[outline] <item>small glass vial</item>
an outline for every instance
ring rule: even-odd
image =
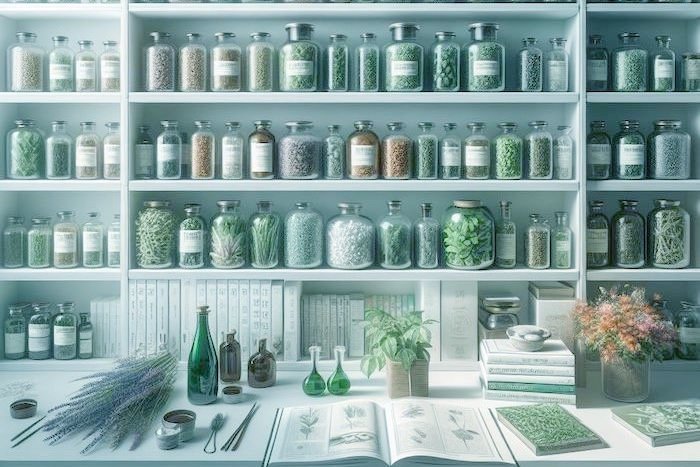
[[[461,63],[460,54],[460,47],[455,40],[456,34],[453,32],[435,32],[435,41],[431,47],[432,66],[432,90],[435,92],[454,92],[459,91],[461,74],[460,67]]]
[[[566,50],[566,39],[560,38],[553,38],[549,40],[553,48],[548,53],[546,59],[546,86],[545,90],[549,92],[567,92],[569,89],[569,56]]]
[[[686,360],[696,360],[700,359],[700,340],[697,336],[700,331],[700,306],[681,301],[681,309],[676,315],[674,324],[678,334],[678,343],[676,349],[676,355],[679,359]]]
[[[137,216],[135,227],[136,262],[139,267],[149,269],[164,269],[172,266],[175,250],[177,223],[168,201],[146,201]],[[158,243],[153,242],[152,238],[160,238]]]
[[[99,219],[99,213],[91,211],[88,215],[88,221],[82,227],[82,256],[83,266],[89,268],[96,268],[104,266],[104,228],[102,223]]]
[[[279,262],[279,256],[282,239],[282,222],[279,215],[272,211],[272,203],[269,201],[259,201],[257,204],[257,212],[251,216],[249,223],[249,240],[251,264],[254,268],[267,269],[273,268],[277,266]]]
[[[640,35],[637,33],[626,32],[618,34],[619,42],[619,47],[614,50],[612,56],[612,90],[618,92],[643,92],[647,91],[648,67],[648,54],[646,50],[642,48],[639,42]]]
[[[586,53],[587,66],[586,71],[587,72],[586,81],[588,91],[607,91],[609,80],[609,55],[607,50],[603,44],[603,40],[601,35],[594,34],[589,36],[588,45]]]
[[[57,268],[73,268],[78,267],[79,263],[78,258],[78,238],[80,230],[75,221],[75,211],[59,211],[57,214],[58,220],[53,229],[53,265]]]
[[[119,122],[109,122],[105,124],[107,132],[103,140],[103,173],[105,179],[114,179],[118,180],[120,177],[121,158],[120,143],[120,127]]]
[[[606,123],[603,121],[592,121],[590,124],[591,131],[587,137],[586,148],[587,156],[586,160],[587,172],[587,178],[590,180],[605,180],[610,178],[611,172],[612,148],[610,138],[606,132]]]
[[[37,304],[33,306],[32,314],[29,320],[27,328],[28,342],[28,358],[35,360],[44,360],[49,358],[51,354],[51,332],[52,318],[48,304]]]
[[[700,53],[682,53],[681,70],[681,91],[692,92],[700,91]]]
[[[620,122],[620,131],[613,138],[612,143],[614,155],[614,174],[617,179],[630,180],[644,179],[646,175],[646,150],[645,137],[639,130],[639,121],[633,120],[624,120]]]
[[[240,343],[235,339],[236,330],[233,330],[226,334],[226,341],[221,343],[219,349],[219,376],[222,381],[228,383],[232,383],[240,381],[241,375],[241,348]]]
[[[368,120],[361,120],[354,123],[355,131],[349,135],[346,145],[347,167],[349,179],[377,179],[379,174],[380,154],[380,144],[378,136],[372,131],[373,123]]]
[[[252,39],[251,43],[246,47],[247,69],[247,81],[248,91],[253,92],[272,92],[273,86],[275,47],[269,40],[271,34],[264,32],[255,32],[250,35]]]
[[[276,382],[276,361],[274,355],[266,349],[267,339],[260,339],[258,342],[258,352],[251,356],[248,362],[248,374],[247,381],[249,386],[253,388],[263,388],[273,386]]]
[[[242,267],[245,263],[247,255],[247,222],[240,213],[240,200],[222,200],[216,202],[219,212],[211,221],[210,246],[211,265],[218,269],[230,269]]]
[[[70,360],[77,358],[77,344],[78,322],[75,313],[75,306],[73,302],[66,302],[58,305],[58,313],[53,320],[53,357],[57,360]]]
[[[570,135],[572,130],[571,126],[565,125],[561,125],[557,127],[559,133],[553,141],[554,178],[561,180],[569,180],[573,178],[574,148],[574,143],[573,139]]]
[[[308,121],[295,121],[285,123],[289,133],[280,139],[278,145],[278,153],[279,175],[281,179],[313,179],[318,178],[321,171],[320,167],[321,161],[322,144],[321,139],[312,134],[313,124]]]
[[[79,314],[78,337],[79,335],[78,347],[78,358],[83,359],[89,359],[93,357],[93,327],[91,322],[89,313],[83,312]]]
[[[525,265],[531,269],[546,269],[550,267],[551,245],[551,230],[547,222],[538,214],[534,213],[530,215],[530,223],[525,232]]]
[[[32,224],[27,235],[27,264],[29,268],[48,268],[51,263],[52,241],[53,232],[50,223],[50,218],[40,217],[32,218]]]
[[[543,89],[543,53],[541,49],[536,46],[537,42],[536,38],[529,37],[522,40],[523,45],[518,54],[518,64],[519,68],[518,79],[518,90],[525,92],[541,92]]]
[[[26,251],[27,231],[24,225],[24,217],[14,216],[7,217],[7,223],[3,231],[2,246],[3,244],[3,266],[6,268],[19,268],[24,266],[25,262],[24,252]]]
[[[612,249],[612,262],[614,266],[622,268],[640,268],[644,266],[645,262],[645,220],[639,213],[637,209],[638,201],[634,200],[620,200],[620,210],[614,214],[611,221],[612,237],[613,246]]]
[[[670,47],[671,37],[666,35],[657,35],[655,39],[657,47],[651,54],[650,59],[650,90],[656,92],[671,92],[675,91],[675,73],[676,69],[675,64],[675,53]]]
[[[44,88],[44,62],[45,50],[36,44],[37,34],[26,32],[16,32],[17,42],[10,47],[7,54],[8,60],[7,68],[8,72],[8,90],[14,92],[41,92]]]
[[[568,213],[563,211],[557,211],[555,214],[555,226],[552,232],[551,251],[552,249],[552,267],[555,269],[570,269],[572,266],[572,232],[568,224]]]
[[[382,156],[381,160],[382,166],[382,177],[385,179],[411,179],[413,156],[413,143],[411,139],[403,133],[403,122],[390,122],[386,125],[390,133],[382,139]]]
[[[333,34],[329,36],[330,42],[326,49],[326,67],[327,91],[349,91],[349,51],[347,43],[347,36],[340,34]]]
[[[303,391],[306,395],[313,396],[318,396],[323,395],[326,389],[326,384],[324,379],[318,372],[317,368],[321,350],[321,346],[310,346],[308,350],[310,356],[312,367],[311,372],[303,379],[302,386]]]
[[[395,23],[389,26],[392,36],[392,41],[384,48],[385,62],[385,90],[389,92],[423,91],[423,73],[424,67],[423,63],[424,53],[423,47],[416,41],[417,31],[421,28],[415,23]]]
[[[183,92],[203,92],[207,90],[208,73],[207,58],[207,47],[201,42],[200,34],[196,33],[186,33],[187,41],[179,50],[179,58],[178,62],[179,76],[179,90]]]
[[[138,133],[134,150],[134,178],[142,180],[151,179],[155,179],[155,163],[156,153],[155,144],[150,132],[150,126],[146,125],[138,126]]]
[[[648,258],[650,265],[657,268],[672,269],[679,269],[687,267],[690,263],[690,216],[680,205],[680,201],[675,200],[657,199],[655,203],[655,207],[647,216],[649,241],[649,254]]]
[[[104,49],[99,58],[100,68],[99,74],[100,78],[100,92],[120,92],[120,54],[117,41],[108,40],[103,42]]]
[[[510,122],[502,122],[497,126],[503,131],[500,135],[496,137],[494,141],[495,163],[495,178],[501,180],[512,180],[521,179],[523,174],[523,139],[516,134],[517,124]]]
[[[344,346],[335,346],[334,351],[336,365],[334,371],[329,378],[327,382],[327,388],[330,394],[338,396],[347,394],[351,387],[351,383],[346,373],[344,372],[343,367],[344,357],[346,349]]]
[[[206,120],[200,120],[194,122],[196,129],[192,135],[190,140],[191,150],[191,179],[213,179],[215,175],[215,164],[216,158],[215,149],[216,145],[215,136],[211,129],[211,122]]]
[[[32,120],[15,120],[15,128],[9,131],[7,135],[7,139],[6,164],[7,170],[6,174],[8,179],[38,179],[43,177],[45,160],[45,145],[43,136],[41,132],[35,128],[35,122]]]
[[[181,164],[183,157],[183,141],[178,129],[178,121],[172,120],[164,120],[160,122],[163,131],[158,135],[156,143],[156,175],[158,179],[181,179]]]
[[[100,150],[102,145],[100,137],[97,135],[95,122],[80,122],[81,132],[76,138],[75,143],[75,167],[77,179],[97,179],[101,177]]]
[[[379,89],[379,48],[376,43],[376,36],[372,33],[361,33],[362,43],[356,47],[356,54],[357,90],[361,92],[377,92]]]
[[[466,179],[478,180],[481,179],[488,179],[490,175],[490,140],[484,133],[485,124],[482,122],[472,122],[466,125],[472,133],[464,140],[465,168]]]
[[[439,263],[440,226],[439,221],[432,217],[432,203],[421,203],[421,218],[416,221],[413,226],[413,240],[414,262],[417,267],[423,269],[432,269],[437,267]]]
[[[52,39],[54,46],[49,55],[49,91],[54,92],[69,92],[74,90],[74,83],[73,79],[74,73],[74,52],[68,45],[69,39],[65,36],[54,36]]]
[[[370,219],[360,214],[362,205],[358,203],[338,203],[340,213],[329,220],[326,229],[326,260],[329,267],[337,269],[346,269],[353,270],[364,269],[374,264],[375,254],[375,227]]]
[[[274,178],[275,172],[275,161],[274,157],[275,151],[275,136],[270,132],[271,124],[270,120],[260,120],[254,122],[255,129],[250,135],[248,140],[249,152],[249,175],[251,179],[270,179]]]
[[[217,92],[229,92],[241,90],[241,49],[235,42],[235,34],[230,32],[219,32],[215,34],[217,44],[210,50],[211,74],[211,90]]]
[[[495,225],[495,240],[496,244],[495,261],[496,266],[502,268],[514,268],[516,264],[516,240],[517,230],[515,222],[511,218],[511,201],[500,201],[500,218]]]
[[[401,213],[401,201],[391,201],[387,203],[388,205],[388,215],[381,219],[377,226],[378,238],[378,242],[379,262],[380,266],[386,269],[404,269],[411,266],[411,248],[412,242],[411,238],[412,230],[411,222],[406,216]]]
[[[417,179],[436,179],[438,170],[438,150],[439,142],[437,137],[433,132],[433,123],[429,122],[420,122],[418,126],[421,132],[417,137],[414,144],[415,164],[415,175]]]
[[[27,324],[23,314],[25,306],[16,304],[9,306],[8,314],[4,322],[4,358],[8,360],[24,359],[27,355],[26,347],[27,337]]]
[[[75,90],[78,92],[93,92],[97,91],[97,56],[93,48],[93,41],[87,40],[78,41],[79,49],[75,56]]]
[[[440,143],[439,170],[441,179],[462,179],[462,163],[461,143],[460,139],[456,134],[457,123],[446,123],[443,125],[444,133],[443,137]]]
[[[175,72],[176,74],[175,50],[173,46],[167,43],[170,34],[163,32],[151,32],[152,43],[145,48],[144,83],[144,87],[145,91],[154,92],[160,92],[175,91],[176,81]]]
[[[70,179],[72,175],[73,155],[73,140],[66,130],[67,123],[64,121],[55,121],[51,123],[52,131],[46,140],[46,173],[47,179]]]
[[[463,48],[464,63],[468,64],[464,68],[464,72],[467,76],[463,83],[464,90],[475,92],[482,92],[505,91],[505,47],[497,41],[497,32],[500,27],[497,23],[474,23],[468,26],[471,34],[471,42]]]
[[[319,90],[320,64],[320,50],[318,45],[313,41],[312,36],[314,25],[306,23],[290,23],[285,26],[288,36],[287,42],[279,49],[279,85],[280,91],[311,92]]]
[[[117,268],[120,266],[121,244],[120,214],[115,214],[108,228],[107,237],[107,266],[111,268]]]
[[[324,175],[324,179],[342,179],[345,173],[346,151],[345,141],[339,132],[341,126],[333,124],[328,126],[328,134],[323,141],[322,151]]]
[[[553,146],[551,134],[546,130],[547,122],[543,121],[533,121],[528,124],[533,130],[525,137],[525,144],[528,172],[528,178],[540,180],[543,179],[551,179],[553,174]]]
[[[232,122],[225,122],[226,132],[221,139],[221,178],[227,180],[239,180],[243,178],[244,162],[244,139],[240,132],[240,126],[239,122]]]
[[[689,134],[682,130],[682,122],[677,120],[659,120],[654,122],[654,130],[647,139],[648,144],[649,178],[671,180],[689,179],[691,175],[691,138]]]
[[[180,223],[179,230],[179,241],[178,245],[179,261],[178,260],[179,267],[191,269],[204,267],[204,241],[206,225],[204,219],[200,216],[201,206],[198,204],[190,204],[184,209],[185,215],[185,219]]]
[[[287,214],[284,225],[284,261],[287,268],[309,269],[320,266],[323,259],[323,250],[324,230],[323,219],[320,213],[311,207],[309,202],[297,202],[294,209]]]
[[[609,222],[603,211],[604,202],[600,201],[591,201],[589,214],[587,218],[586,241],[587,266],[590,268],[599,268],[608,266],[610,262],[609,247]]]

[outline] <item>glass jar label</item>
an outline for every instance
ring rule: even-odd
[[[696,80],[700,79],[700,59],[686,59],[684,63],[685,63],[685,80]]]
[[[104,161],[105,165],[120,165],[120,144],[104,144]]]
[[[20,333],[5,333],[5,354],[14,354],[23,353],[25,350],[25,338],[26,336],[24,332]]]
[[[571,244],[570,240],[555,240],[554,245],[554,252],[556,257],[556,253],[564,253],[567,255],[567,259],[571,251]]]
[[[586,241],[587,253],[600,254],[608,254],[608,229],[587,229]]]
[[[488,146],[465,146],[465,164],[467,167],[472,166],[489,166],[490,160],[490,152]]]
[[[76,329],[71,326],[54,326],[54,344],[59,346],[76,345]]]
[[[684,344],[700,344],[700,328],[679,327],[679,341]]]
[[[250,150],[251,168],[251,172],[272,173],[273,169],[273,145],[269,143],[252,142]]]
[[[214,76],[240,76],[240,61],[233,61],[219,60],[214,62],[213,71]]]
[[[498,76],[500,71],[499,62],[494,60],[473,60],[473,76]]]
[[[153,162],[154,146],[151,144],[136,144],[135,150],[136,164],[136,173],[147,173],[151,171],[153,166]]]
[[[458,167],[462,165],[461,156],[461,150],[459,146],[443,146],[441,156],[440,164],[444,167],[456,166]]]
[[[225,140],[222,146],[222,173],[224,178],[240,177],[242,174],[243,146],[243,141],[237,138],[232,140]]]
[[[101,75],[102,79],[118,79],[120,76],[120,61],[118,60],[103,59],[101,62]]]
[[[29,352],[40,352],[49,350],[50,338],[50,329],[48,324],[30,324],[28,326],[28,348]]]
[[[68,64],[53,63],[49,65],[49,78],[52,80],[67,80],[71,79],[71,66]]]
[[[376,161],[376,149],[374,145],[366,145],[352,144],[351,147],[351,165],[355,167],[359,167],[374,166]]]
[[[120,253],[120,231],[108,231],[108,252],[113,253]]]
[[[77,237],[75,233],[71,232],[54,232],[54,253],[73,253],[77,251]]]
[[[86,60],[76,61],[76,78],[80,80],[90,80],[95,79],[95,62]]]
[[[83,232],[83,252],[102,252],[102,234],[99,232]]]
[[[179,248],[180,252],[185,253],[201,253],[203,250],[203,232],[200,230],[180,230],[179,241]]]
[[[567,172],[571,170],[573,155],[573,151],[571,146],[556,146],[556,162],[559,170]]]
[[[417,61],[410,61],[392,60],[390,64],[390,74],[393,76],[417,76],[419,73],[419,67]]]
[[[621,165],[644,165],[645,161],[645,148],[644,144],[620,144],[618,149],[619,163]]]
[[[89,146],[78,146],[76,149],[76,167],[97,167],[97,147]]]
[[[611,149],[610,145],[606,144],[587,144],[587,160],[588,164],[610,164],[611,160]]]
[[[587,79],[590,81],[607,81],[608,77],[608,64],[607,60],[587,60]]]
[[[562,84],[566,83],[568,76],[567,64],[566,61],[560,60],[551,60],[547,62],[548,64],[547,68],[549,80],[551,83]]]
[[[656,79],[668,79],[673,78],[675,70],[675,64],[674,60],[666,59],[656,59],[654,63],[654,71]]]
[[[510,260],[514,260],[516,256],[516,234],[506,233],[508,234],[496,234],[496,254],[498,258]]]
[[[288,76],[309,76],[313,75],[314,65],[314,61],[298,60],[286,60],[285,63],[285,74]]]
[[[181,146],[177,144],[165,143],[158,143],[157,148],[157,156],[159,160],[164,161],[169,161],[176,160],[180,159],[181,152]]]
[[[79,354],[90,354],[93,352],[93,348],[92,331],[80,331],[79,350]]]

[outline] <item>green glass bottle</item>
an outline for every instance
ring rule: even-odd
[[[317,370],[317,366],[321,350],[321,347],[317,346],[308,347],[312,363],[312,372],[303,380],[302,386],[304,393],[311,396],[321,396],[325,391],[326,387],[326,383]]]
[[[334,395],[345,395],[350,389],[351,383],[347,375],[344,371],[342,366],[344,359],[344,355],[346,350],[344,346],[335,346],[334,351],[336,362],[336,368],[332,375],[328,378],[327,387],[329,392]]]
[[[208,404],[216,401],[218,392],[218,368],[217,353],[209,333],[208,320],[209,306],[198,306],[197,327],[188,360],[188,379],[187,392],[189,402],[196,405]]]

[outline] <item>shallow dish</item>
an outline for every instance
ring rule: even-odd
[[[542,349],[546,340],[551,337],[551,332],[547,329],[532,325],[519,325],[510,327],[506,330],[506,334],[515,348],[522,351],[535,352]]]

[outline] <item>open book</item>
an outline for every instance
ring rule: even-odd
[[[437,403],[416,399],[403,399],[384,406],[368,400],[349,400],[334,404],[278,409],[266,454],[265,464],[273,467],[296,466],[356,465],[384,467],[389,466],[403,467],[433,465],[510,466],[515,462],[490,411],[452,404]]]

